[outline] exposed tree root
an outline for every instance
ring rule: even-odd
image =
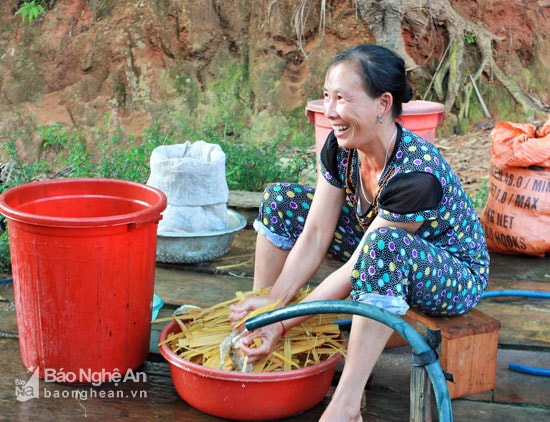
[[[434,31],[437,26],[446,28],[449,45],[447,51],[433,77],[431,85],[439,101],[443,101],[448,112],[455,106],[459,109],[459,117],[465,117],[467,113],[473,88],[470,77],[476,82],[486,73],[489,78],[493,77],[504,86],[510,95],[522,108],[526,118],[533,118],[537,110],[544,112],[550,111],[550,106],[524,91],[516,80],[506,75],[493,59],[493,43],[502,39],[481,26],[462,17],[453,9],[448,0],[356,0],[356,4],[362,18],[371,31],[377,43],[391,48],[406,59],[407,67],[425,77],[426,73],[421,64],[417,64],[407,53],[402,35],[402,27],[404,20],[415,30],[422,34],[428,30]],[[475,44],[480,56],[479,65],[470,73],[465,67],[466,44]]]

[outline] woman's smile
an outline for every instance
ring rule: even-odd
[[[341,134],[346,131],[349,127],[344,125],[334,125],[332,126],[335,133],[335,136],[337,136],[340,134]]]

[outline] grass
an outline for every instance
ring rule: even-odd
[[[488,199],[489,189],[489,177],[481,179],[481,183],[479,189],[475,193],[472,198],[472,203],[473,201],[474,208],[479,210],[483,209],[486,204]]]

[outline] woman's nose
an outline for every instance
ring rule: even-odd
[[[337,114],[335,105],[334,101],[326,99],[325,98],[324,105],[324,113],[326,117],[326,118],[330,119],[332,116],[332,118],[337,117]]]

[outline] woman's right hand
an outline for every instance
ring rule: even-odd
[[[239,346],[241,352],[249,357],[248,362],[253,363],[258,361],[268,356],[274,348],[282,334],[284,334],[284,326],[280,323],[273,323],[247,333],[240,339]]]
[[[248,298],[244,301],[238,304],[230,305],[231,314],[228,316],[232,326],[233,327],[241,321],[251,312],[261,307],[274,303],[276,300],[266,296],[253,296]]]

